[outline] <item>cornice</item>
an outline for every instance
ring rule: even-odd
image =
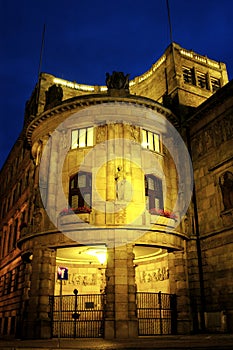
[[[29,120],[28,125],[26,128],[26,136],[30,145],[32,142],[32,136],[33,132],[38,126],[42,122],[49,118],[64,112],[73,110],[79,107],[86,107],[99,104],[118,102],[128,103],[136,105],[144,106],[153,110],[154,110],[163,115],[176,127],[178,126],[178,120],[176,116],[168,109],[164,107],[160,104],[151,99],[139,96],[131,95],[118,97],[114,96],[99,94],[95,94],[91,95],[87,95],[76,97],[63,101],[62,103],[51,109],[47,110],[40,114],[35,116],[32,115]]]

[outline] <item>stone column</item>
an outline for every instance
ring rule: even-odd
[[[45,338],[43,339],[51,338],[51,321],[49,317],[50,310],[49,297],[53,295],[54,291],[54,281],[56,261],[56,252],[50,249],[38,246],[37,245],[33,252],[32,267],[32,278],[31,282],[30,295],[27,312],[27,328],[26,337],[29,338]]]
[[[191,329],[190,301],[189,294],[188,284],[187,265],[187,261],[185,257],[185,251],[177,251],[170,253],[169,252],[168,257],[169,275],[170,283],[170,290],[171,294],[177,294],[177,334],[185,334],[190,333]]]
[[[120,246],[113,248],[108,248],[108,260],[106,272],[106,303],[105,326],[105,339],[118,338],[134,338],[138,336],[138,324],[136,314],[136,296],[135,273],[133,262],[134,256],[132,245],[126,244],[128,245]]]

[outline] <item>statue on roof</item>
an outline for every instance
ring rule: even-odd
[[[113,71],[112,75],[111,75],[108,73],[106,73],[106,84],[109,90],[110,89],[115,89],[119,90],[123,89],[128,91],[129,89],[129,74],[126,74],[126,76],[123,72],[119,72]]]

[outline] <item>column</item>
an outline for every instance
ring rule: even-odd
[[[106,307],[105,330],[105,338],[109,339],[114,338],[134,338],[138,336],[138,323],[136,315],[136,296],[135,273],[133,262],[134,256],[132,245],[126,245],[108,249],[108,260],[106,272]]]
[[[190,304],[189,291],[188,286],[187,263],[185,256],[185,251],[174,251],[176,252],[169,253],[168,256],[169,275],[170,283],[170,290],[171,294],[177,294],[177,334],[185,334],[190,333],[191,329],[191,323]]]
[[[53,295],[54,291],[54,281],[56,261],[56,253],[54,250],[42,247],[37,246],[33,251],[32,268],[32,274],[31,283],[30,294],[27,312],[27,327],[26,338],[42,338],[46,339],[51,338],[51,321],[49,317],[50,310],[49,297]]]

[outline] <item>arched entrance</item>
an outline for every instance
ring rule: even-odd
[[[104,245],[94,245],[92,246],[77,246],[61,248],[57,249],[56,265],[56,269],[66,267],[68,270],[68,279],[62,281],[56,276],[54,296],[50,300],[51,304],[52,326],[52,337],[104,337],[104,326],[106,303],[106,297],[105,290],[106,284],[105,269],[106,271],[107,250]],[[136,302],[138,325],[138,335],[174,334],[176,329],[176,302],[175,295],[170,294],[168,262],[168,254],[166,250],[154,246],[142,245],[135,245],[133,249],[134,255],[135,279],[136,289]]]

